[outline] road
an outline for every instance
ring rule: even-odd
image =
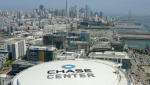
[[[131,59],[131,61],[132,65],[130,70],[128,70],[127,74],[128,72],[130,76],[131,74],[134,78],[136,83],[137,82],[139,82],[137,81],[141,82],[142,85],[150,85],[147,81],[147,77],[145,72],[136,65],[141,65],[141,63],[139,59],[139,57],[137,57],[136,59],[135,54],[134,55],[132,50],[129,50],[127,46],[124,47],[128,49],[128,51],[128,55]],[[142,57],[145,61],[146,62],[146,60],[145,59],[150,56],[144,56],[140,54],[136,53],[137,56],[143,56]],[[136,61],[135,62],[135,60],[136,60]],[[145,64],[146,64],[147,63],[145,63]],[[138,69],[140,70],[137,70]],[[131,73],[131,71],[132,71],[132,72]],[[145,80],[146,80],[146,81],[145,82]]]

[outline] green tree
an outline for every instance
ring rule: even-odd
[[[89,49],[91,47],[89,44]]]
[[[144,54],[145,53],[144,50],[140,50],[142,51],[139,53]]]
[[[130,61],[130,66],[132,66],[132,63]]]
[[[6,58],[6,61],[9,61],[9,58]]]
[[[137,55],[135,54],[136,59],[137,57]]]
[[[124,49],[124,52],[128,53],[128,50],[126,49]]]

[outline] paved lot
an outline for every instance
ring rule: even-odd
[[[137,65],[142,65],[140,64],[145,65],[149,65],[149,63],[145,60],[148,58],[150,58],[150,56],[147,56],[139,54],[136,53],[137,57],[138,58],[134,57],[136,56],[134,55],[132,50],[130,50],[126,47],[128,50],[128,55],[131,59],[131,61],[132,65],[130,71],[129,69],[128,73],[133,76],[137,84],[138,82],[138,81],[142,83],[142,85],[150,85],[148,81],[147,83],[148,78],[147,75],[143,70],[144,69],[140,69]],[[141,63],[140,58],[141,58],[147,63]]]

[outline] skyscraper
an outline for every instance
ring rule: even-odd
[[[21,19],[22,12],[23,11],[19,10],[17,12],[17,18]]]
[[[103,18],[103,12],[100,12],[100,18]]]
[[[66,13],[67,13],[66,15],[69,19],[69,0],[66,0]]]
[[[33,13],[33,18],[37,17],[36,16],[36,10],[34,8]]]
[[[78,18],[79,16],[79,10],[77,8],[75,11],[75,17]]]
[[[106,20],[109,21],[109,16],[106,16]]]
[[[84,18],[86,18],[86,10],[84,10]]]
[[[11,36],[11,33],[13,33],[13,27],[9,25],[7,27],[7,35],[10,36]]]
[[[86,6],[86,18],[90,18],[90,16],[91,12],[89,7],[88,6],[87,4]]]
[[[44,7],[45,6],[41,5],[39,6],[39,10],[44,11]]]
[[[75,12],[77,8],[77,7],[75,4],[74,9]]]
[[[81,13],[84,13],[84,9],[82,7],[81,9]]]

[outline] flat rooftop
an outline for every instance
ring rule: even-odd
[[[119,82],[118,79],[118,74],[113,73],[116,71],[112,66],[105,64],[104,63],[104,62],[100,62],[98,59],[97,61],[91,60],[85,60],[81,59],[83,60],[73,60],[59,61],[55,61],[39,64],[35,66],[29,68],[23,71],[15,76],[11,83],[13,85],[50,85],[118,85],[117,82]],[[106,62],[108,61],[104,61]],[[125,81],[124,83],[126,83]],[[124,85],[123,83],[122,85]]]
[[[10,39],[1,40],[0,43],[12,43],[20,41],[21,40],[25,40],[23,39],[10,38]]]
[[[30,45],[29,50],[50,50],[48,51],[52,50],[55,50],[57,48],[53,47],[41,46],[31,46]]]
[[[91,57],[104,58],[121,58],[130,59],[127,54],[126,52],[120,52],[110,51],[106,51],[104,52],[92,52],[88,55]]]
[[[108,45],[101,44],[93,46],[93,48],[112,48]]]

